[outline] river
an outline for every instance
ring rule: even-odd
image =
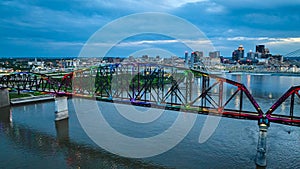
[[[10,169],[11,168],[56,168],[255,168],[255,159],[258,137],[258,126],[256,121],[245,120],[241,119],[222,118],[215,131],[209,139],[203,143],[199,143],[199,135],[207,116],[205,115],[193,115],[197,118],[195,123],[185,138],[178,144],[168,151],[153,157],[141,158],[127,158],[110,153],[96,145],[87,135],[82,128],[78,120],[75,109],[74,104],[82,99],[70,99],[68,102],[70,119],[66,121],[54,122],[54,102],[35,103],[15,106],[10,109],[5,109],[1,110],[0,133],[0,168]],[[272,123],[268,130],[267,143],[267,168],[297,168],[300,164],[300,127],[288,126]],[[261,106],[264,112],[292,85],[300,85],[300,78],[292,76],[280,76],[264,74],[252,74],[237,73],[222,75],[228,78],[244,83]],[[134,137],[149,137],[154,136],[162,132],[172,125],[175,120],[182,112],[166,111],[157,119],[153,122],[141,125],[125,120],[123,116],[117,113],[118,111],[113,104],[104,102],[97,102],[97,104],[113,128],[126,135]],[[277,111],[285,113],[288,105],[284,105]],[[116,140],[110,140],[114,145],[123,144]],[[11,120],[6,116],[7,112],[11,113]],[[147,108],[138,107],[139,110],[146,111]],[[299,100],[296,106],[299,106]]]

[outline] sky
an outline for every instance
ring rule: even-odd
[[[300,0],[188,0],[164,0],[159,1],[121,0],[35,0],[29,1],[25,0],[1,0],[0,5],[0,57],[14,57],[21,56],[25,57],[32,56],[37,57],[41,56],[45,57],[58,56],[78,56],[86,43],[98,30],[111,23],[123,17],[134,14],[148,12],[158,12],[173,15],[181,18],[191,24],[195,25],[212,44],[215,50],[220,51],[223,56],[230,57],[233,50],[242,44],[247,52],[250,50],[255,50],[255,45],[262,44],[267,46],[272,54],[280,54],[284,55],[290,52],[300,49]],[[153,48],[166,51],[175,55],[182,57],[185,51],[192,50],[176,38],[163,35],[149,34],[132,36],[125,39],[114,45],[106,55],[109,56],[120,56],[125,57],[134,53],[143,54],[139,51],[146,51]],[[161,22],[157,24],[158,29],[163,26]],[[196,50],[202,51],[200,43],[198,49],[196,45]]]

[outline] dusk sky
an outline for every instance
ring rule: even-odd
[[[245,47],[245,51],[255,50],[255,45],[260,44],[265,44],[272,54],[285,54],[300,49],[300,0],[191,0],[168,0],[162,1],[116,0],[70,0],[66,1],[52,0],[34,0],[28,1],[24,0],[6,1],[0,1],[0,11],[1,15],[0,22],[0,56],[7,56],[11,57],[18,56],[78,56],[81,49],[88,39],[100,28],[118,18],[132,14],[146,12],[159,12],[166,13],[177,16],[193,24],[201,30],[213,44],[216,50],[221,51],[221,56],[230,57],[233,50],[241,44]],[[131,49],[136,47],[141,51],[141,45],[146,44],[150,46],[163,48],[179,56],[184,56],[184,49],[180,49],[173,45],[174,41],[155,36],[148,35],[127,39],[124,43],[131,42]],[[126,52],[122,53],[122,49],[118,52],[112,52],[111,55],[116,56],[127,56]]]

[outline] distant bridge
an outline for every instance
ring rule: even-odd
[[[300,49],[293,51],[284,55],[284,57],[299,57],[300,59]]]
[[[12,88],[18,91],[26,90],[52,93],[57,95],[80,96],[95,98],[101,101],[115,102],[134,105],[161,108],[196,113],[220,115],[228,117],[252,119],[267,125],[271,122],[281,123],[289,125],[300,125],[300,117],[295,116],[295,100],[300,98],[299,92],[300,86],[291,87],[265,114],[259,105],[244,84],[228,79],[194,69],[189,69],[165,65],[138,63],[131,63],[129,64],[104,64],[98,67],[94,67],[80,70],[67,74],[59,78],[42,74],[27,72],[16,73],[5,75],[0,78],[0,88]],[[280,115],[273,112],[288,99],[290,100],[289,115]]]

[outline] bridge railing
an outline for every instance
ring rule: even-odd
[[[270,108],[266,113],[266,117],[272,122],[283,123],[294,125],[300,125],[300,117],[295,115],[295,106],[297,103],[297,99],[299,102],[300,96],[299,92],[300,90],[300,86],[293,86],[284,93]],[[289,102],[289,107],[288,105],[286,109],[289,109],[289,115],[276,114],[275,111],[282,105],[286,103],[287,102]]]
[[[262,109],[253,97],[247,88],[241,83],[222,77],[212,74],[210,74],[196,70],[192,70],[197,74],[195,75],[203,78],[203,83],[206,84],[202,93],[195,99],[188,104],[193,106],[197,101],[201,101],[201,107],[205,107],[210,109],[210,110],[214,109],[221,114],[225,115],[236,116],[254,119],[260,119],[263,115]],[[233,109],[227,106],[233,101],[234,98],[235,101],[234,105],[238,105],[238,108]],[[217,89],[218,93],[216,97],[212,97],[211,92],[213,89]],[[248,108],[249,110],[244,109],[244,102],[247,101],[248,106],[253,108],[250,110],[252,108]],[[223,92],[229,89],[235,90],[231,92],[229,97],[226,96],[228,93]],[[211,85],[209,85],[209,82],[212,82],[212,78],[215,82]]]

